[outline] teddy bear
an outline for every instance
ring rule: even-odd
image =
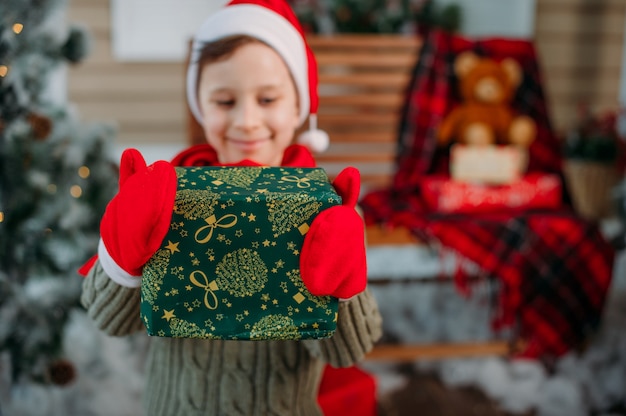
[[[446,146],[453,142],[469,145],[516,145],[527,149],[535,138],[536,126],[533,120],[528,116],[515,114],[510,104],[522,79],[521,67],[513,58],[506,58],[499,62],[489,58],[479,56],[470,50],[458,55],[454,63],[454,71],[459,81],[459,89],[463,102],[449,113],[441,122],[437,137],[439,145]]]

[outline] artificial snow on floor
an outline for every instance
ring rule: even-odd
[[[558,361],[552,374],[535,361],[496,358],[452,359],[429,362],[417,362],[413,365],[420,371],[434,371],[450,386],[476,385],[509,412],[521,412],[535,408],[537,416],[584,416],[593,411],[598,415],[608,416],[607,408],[626,401],[626,254],[620,253],[616,258],[615,274],[608,300],[602,328],[583,355],[569,354]],[[26,383],[10,385],[0,357],[0,416],[54,416],[58,415],[103,416],[133,416],[141,414],[141,397],[143,386],[143,363],[149,339],[143,333],[127,338],[108,337],[96,329],[83,311],[77,310],[73,314],[65,334],[66,354],[77,368],[78,378],[68,387],[47,387]],[[368,260],[372,283],[370,287],[376,297],[383,315],[387,335],[400,341],[409,342],[458,341],[488,339],[494,336],[489,327],[489,295],[493,289],[481,284],[474,287],[470,296],[461,296],[452,284],[407,283],[402,266],[413,267],[417,258],[423,269],[422,277],[426,278],[449,272],[459,264],[427,251],[409,253],[396,250],[383,254],[370,250]],[[406,380],[402,374],[397,373],[394,365],[371,362],[363,365],[377,377],[379,394],[383,395],[402,387]],[[392,283],[377,284],[376,280],[385,275]]]
[[[626,254],[622,252],[616,258],[614,277],[608,298],[601,328],[583,354],[571,353],[559,359],[553,372],[548,374],[543,366],[534,361],[522,360],[507,360],[499,358],[448,360],[435,363],[417,363],[423,366],[431,365],[448,385],[474,385],[479,387],[488,395],[499,402],[503,408],[512,412],[521,412],[536,408],[537,416],[557,416],[564,415],[573,416],[595,414],[609,416],[608,410],[617,405],[626,403]]]
[[[583,354],[571,353],[561,358],[550,372],[539,362],[519,359],[512,360],[496,357],[453,359],[414,362],[415,371],[435,372],[449,387],[475,386],[509,412],[522,414],[534,409],[536,416],[585,416],[590,415],[611,416],[610,409],[626,403],[626,253],[622,252],[616,256],[612,286],[608,296],[601,328]],[[461,297],[452,287],[442,288],[440,284],[428,288],[428,284],[405,286],[373,288],[383,312],[386,330],[401,342],[460,341],[489,339],[492,335],[489,328],[488,292],[479,288],[468,298]],[[365,368],[377,374],[379,394],[384,395],[403,388],[408,382],[407,375],[398,374],[395,364],[365,363]]]

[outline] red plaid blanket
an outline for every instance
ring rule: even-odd
[[[597,226],[575,215],[569,207],[566,194],[563,208],[556,211],[512,211],[495,214],[442,214],[428,211],[420,193],[420,182],[424,175],[449,172],[447,150],[436,148],[436,131],[443,116],[458,102],[452,65],[454,56],[470,48],[480,54],[500,59],[506,56],[515,58],[523,67],[524,81],[513,103],[515,109],[534,118],[538,126],[538,134],[529,151],[529,171],[556,173],[562,178],[560,147],[549,122],[535,50],[530,42],[520,40],[494,39],[475,41],[434,31],[426,38],[408,90],[398,138],[397,169],[391,188],[370,193],[361,202],[367,222],[407,227],[423,240],[439,245],[477,263],[496,288],[497,309],[493,324],[495,328],[515,325],[526,346],[521,356],[547,358],[559,356],[583,343],[599,324],[612,273],[614,250],[602,236]],[[456,282],[462,290],[468,287],[468,276],[459,271]]]

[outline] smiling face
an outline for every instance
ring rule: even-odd
[[[250,42],[239,47],[231,54],[224,59],[209,63],[202,67],[199,74],[198,99],[203,121],[203,129],[208,142],[217,152],[220,163],[225,164],[238,163],[246,158],[266,166],[280,166],[285,149],[292,143],[295,131],[299,124],[298,113],[297,93],[288,69],[284,62],[272,48],[260,42]]]

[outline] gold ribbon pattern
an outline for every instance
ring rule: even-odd
[[[204,244],[210,241],[212,237],[214,230],[219,227],[224,229],[234,227],[237,223],[237,216],[233,214],[227,214],[217,219],[216,215],[212,215],[204,220],[208,225],[202,227],[197,230],[195,234],[195,241],[200,244]],[[208,230],[206,235],[203,237],[200,236],[207,230]],[[229,220],[230,218],[230,222],[224,223]]]
[[[219,303],[217,297],[214,292],[218,290],[218,284],[214,281],[209,282],[208,278],[205,273],[199,270],[196,270],[191,273],[189,277],[192,284],[205,290],[204,299],[204,304],[208,310],[213,310],[217,309]],[[196,275],[200,275],[202,277],[202,281],[199,281],[196,277]],[[209,298],[211,301],[210,303]]]
[[[289,182],[294,182],[298,188],[310,188],[311,186],[310,179],[306,177],[300,177],[293,175],[290,175],[286,176],[282,176],[281,180]]]

